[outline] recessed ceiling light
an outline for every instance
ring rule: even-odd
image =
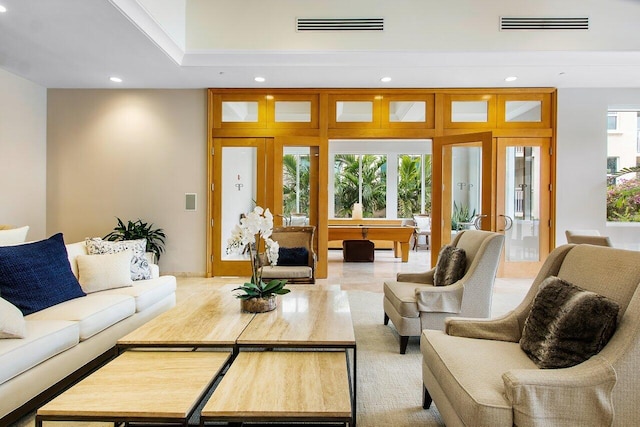
[[[266,78],[262,77],[258,77],[260,76],[256,77],[253,79],[257,82],[265,82],[266,80]]]
[[[390,82],[392,80],[391,77],[383,77],[379,80],[382,82],[387,83],[385,82]]]
[[[121,83],[123,80],[121,78],[113,76],[114,77],[110,77],[110,81],[118,83]]]
[[[7,10],[5,6],[0,5],[0,13],[4,13],[8,11]]]
[[[518,79],[518,77],[516,76],[510,76],[503,79],[507,82],[512,82]]]

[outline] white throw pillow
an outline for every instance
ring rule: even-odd
[[[4,299],[0,298],[0,339],[15,338],[24,338],[26,334],[26,322],[22,313],[18,308]]]
[[[87,294],[108,289],[133,286],[133,282],[131,278],[130,266],[132,255],[131,249],[112,254],[86,255],[78,255],[77,261],[79,276],[78,280],[83,290]]]
[[[419,231],[430,231],[431,227],[431,218],[428,216],[414,216],[414,220]]]
[[[8,246],[13,245],[20,244],[25,242],[27,233],[29,229],[29,225],[17,228],[0,230],[0,246]]]
[[[146,247],[146,239],[118,241],[107,241],[97,237],[85,239],[88,254],[92,255],[97,254],[111,254],[127,250],[131,250],[132,254],[130,270],[132,280],[143,280],[151,278],[151,271],[148,260],[145,255]]]

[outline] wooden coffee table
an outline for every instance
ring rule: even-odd
[[[202,410],[200,418],[202,426],[207,422],[219,421],[228,422],[336,422],[346,424],[351,423],[352,417],[346,357],[344,352],[331,351],[317,352],[274,351],[256,352],[243,351],[239,354]]]
[[[210,347],[235,347],[237,339],[256,314],[242,312],[237,298],[233,295],[232,290],[238,285],[226,285],[222,287],[197,293],[118,340],[117,345],[120,350],[133,347],[191,347],[195,348]]]
[[[128,351],[121,355],[38,409],[36,416],[36,427],[42,427],[43,421],[89,421],[124,422],[169,423],[187,426],[190,417],[231,356],[229,352],[184,352]]]

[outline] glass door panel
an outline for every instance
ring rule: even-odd
[[[550,198],[548,169],[549,167],[548,140],[543,138],[520,139],[514,138],[502,138],[498,144],[498,161],[497,230],[505,234],[504,262],[502,275],[512,277],[534,277],[549,251],[549,202]]]
[[[434,147],[432,167],[433,172],[432,217],[432,243],[434,248],[431,252],[432,266],[436,262],[440,247],[449,243],[459,231],[469,229],[494,230],[495,224],[492,197],[494,190],[492,186],[493,166],[493,140],[491,132],[476,133],[434,138]]]
[[[282,196],[283,203],[282,205],[283,225],[309,225],[310,199],[310,178],[311,168],[310,147],[301,147],[285,146],[283,150],[283,166],[282,173],[283,177]]]
[[[239,223],[242,215],[253,210],[256,204],[265,207],[267,189],[264,185],[266,173],[265,148],[265,140],[261,138],[228,139],[214,139],[213,184],[213,198],[212,213],[213,237],[211,245],[211,251],[213,268],[212,273],[216,276],[226,275],[243,276],[250,274],[250,262],[247,254],[227,253],[227,243],[235,226]]]

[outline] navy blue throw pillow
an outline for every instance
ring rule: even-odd
[[[277,265],[284,266],[308,266],[308,261],[309,253],[306,247],[298,247],[288,248],[280,247]]]
[[[65,301],[86,295],[72,272],[62,234],[59,233],[45,240],[13,246],[0,247],[0,295],[5,299],[20,309],[25,316]]]

